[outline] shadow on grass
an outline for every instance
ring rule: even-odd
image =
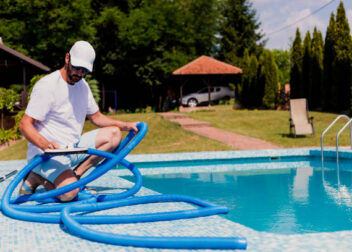
[[[313,136],[311,135],[297,135],[296,138],[293,134],[287,133],[289,134],[285,133],[283,134],[278,134],[282,137],[285,138],[296,139],[300,139],[313,138]]]

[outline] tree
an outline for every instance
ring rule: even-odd
[[[309,102],[310,101],[309,92],[307,91],[311,90],[312,82],[311,63],[312,65],[311,40],[310,32],[308,31],[307,30],[303,43],[303,50],[302,71],[302,83],[300,93],[302,97],[307,98]]]
[[[96,0],[52,0],[48,1],[32,0],[3,0],[0,5],[0,34],[7,45],[53,68],[62,67],[64,55],[76,40],[87,40],[91,42],[96,50],[97,55],[92,78],[96,79],[101,85],[102,94],[109,91],[117,91],[118,97],[118,107],[133,110],[137,107],[143,107],[150,105],[157,107],[161,100],[160,98],[172,82],[171,72],[203,54],[222,57],[226,55],[227,60],[231,63],[243,55],[245,48],[249,49],[249,55],[254,53],[258,56],[263,45],[260,41],[263,35],[257,31],[260,25],[255,16],[255,11],[248,0],[172,0],[121,0],[117,1],[109,0],[100,1]]]
[[[287,83],[289,83],[290,77],[290,55],[289,51],[275,49],[272,51],[274,58],[276,65],[277,63],[278,69],[278,79],[279,83],[283,85]]]
[[[249,54],[247,48],[244,53],[244,56],[242,60],[242,64],[241,66],[243,70],[242,76],[241,83],[238,88],[239,88],[238,92],[239,94],[239,98],[240,104],[244,107],[248,108],[250,104],[249,100],[250,98],[250,92],[249,94],[250,86],[250,59]]]
[[[271,52],[267,50],[266,49],[263,53],[263,61],[261,67],[261,72],[262,78],[264,81],[264,94],[262,102],[265,107],[267,108],[271,108],[272,109],[276,107],[278,100],[278,73],[277,66],[274,60],[274,58]]]
[[[252,54],[250,57],[249,68],[249,94],[248,99],[249,107],[254,107],[256,103],[255,98],[255,97],[260,96],[256,94],[258,91],[258,67],[258,61],[256,56],[254,55],[256,54]]]
[[[31,1],[23,0],[12,1],[8,0],[4,0],[0,5],[0,34],[7,45],[53,68],[62,67],[64,60],[64,55],[76,40],[85,40],[92,41],[94,38],[95,30],[92,24],[94,20],[92,17],[93,12],[90,6],[90,0],[81,0],[45,1],[35,0]]]
[[[299,29],[297,27],[296,34],[291,50],[291,63],[290,80],[291,94],[291,98],[302,98],[302,72],[303,54],[303,50],[301,37]]]
[[[311,70],[312,82],[311,84],[308,97],[309,97],[310,105],[311,108],[318,108],[322,106],[322,101],[321,96],[322,98],[323,78],[323,52],[324,44],[321,32],[315,27],[314,29],[311,48]]]
[[[119,96],[119,105],[132,108],[145,106],[147,104],[159,104],[160,96],[170,78],[172,71],[203,54],[210,54],[213,50],[215,42],[216,23],[218,19],[218,12],[216,7],[217,1],[211,0],[190,1],[186,0],[169,1],[159,0],[148,0],[134,1],[130,0],[127,10],[122,10],[117,6],[102,6],[96,27],[99,40],[98,51],[102,56],[99,64],[103,70],[104,76],[100,76],[100,83],[108,83],[106,89],[115,89],[119,93],[135,93],[134,97]],[[119,85],[115,84],[118,79]]]
[[[335,33],[336,38],[335,39],[336,43],[334,46],[336,52],[336,56],[333,61],[333,80],[336,91],[335,95],[338,97],[336,105],[336,109],[339,111],[343,111],[350,110],[351,102],[351,77],[352,71],[351,67],[352,61],[352,48],[351,46],[352,42],[349,25],[346,16],[344,7],[343,2],[340,2],[337,12],[336,16]]]
[[[336,44],[335,37],[336,39],[335,30],[335,17],[334,13],[331,13],[329,24],[327,28],[324,47],[323,66],[324,71],[323,74],[323,89],[322,99],[323,107],[325,111],[332,111],[334,107],[336,107],[337,101],[336,102],[338,95],[336,89],[334,88],[332,63],[336,57],[335,44]]]
[[[244,55],[245,49],[248,49],[250,54],[255,52],[258,56],[260,52],[264,46],[264,42],[260,43],[259,42],[263,37],[263,33],[257,32],[260,25],[256,18],[256,12],[252,7],[251,1],[243,0],[224,0],[219,2],[221,3],[220,9],[222,14],[222,20],[220,24],[220,47],[219,58],[224,61],[236,65]]]

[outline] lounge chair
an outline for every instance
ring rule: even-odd
[[[307,99],[303,98],[299,99],[290,99],[290,134],[292,134],[292,130],[293,128],[293,133],[295,137],[298,135],[304,135],[311,134],[315,135],[314,127],[313,122],[313,117],[309,117],[308,112]]]

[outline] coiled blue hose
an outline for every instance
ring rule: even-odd
[[[246,249],[247,243],[246,238],[234,237],[157,237],[122,235],[93,230],[81,224],[119,224],[173,220],[206,216],[217,214],[226,214],[229,209],[188,196],[178,195],[158,195],[128,198],[138,192],[142,185],[142,177],[136,166],[124,159],[128,154],[143,138],[147,131],[147,124],[140,122],[137,126],[139,130],[138,135],[130,132],[121,143],[119,147],[113,154],[93,149],[88,149],[88,154],[100,156],[106,159],[88,175],[80,180],[64,187],[41,193],[26,195],[11,199],[14,190],[30,171],[42,162],[46,161],[50,156],[42,155],[35,158],[20,171],[7,187],[1,200],[0,208],[4,215],[16,219],[33,222],[56,223],[63,223],[72,234],[89,240],[123,246],[147,247],[152,248],[205,249]],[[133,187],[122,193],[107,195],[92,195],[80,191],[74,202],[46,205],[23,205],[19,204],[29,201],[56,202],[55,197],[62,194],[83,186],[98,178],[117,165],[121,164],[132,172],[136,181]],[[88,216],[71,214],[77,212],[94,212],[113,208],[140,204],[159,203],[162,202],[186,202],[198,206],[198,208],[178,211],[158,213],[123,215],[93,215]],[[61,212],[56,214],[52,212]]]

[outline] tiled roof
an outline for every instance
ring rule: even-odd
[[[203,55],[180,68],[172,72],[173,75],[191,75],[212,74],[238,74],[242,73],[242,69],[223,62],[207,56]]]

